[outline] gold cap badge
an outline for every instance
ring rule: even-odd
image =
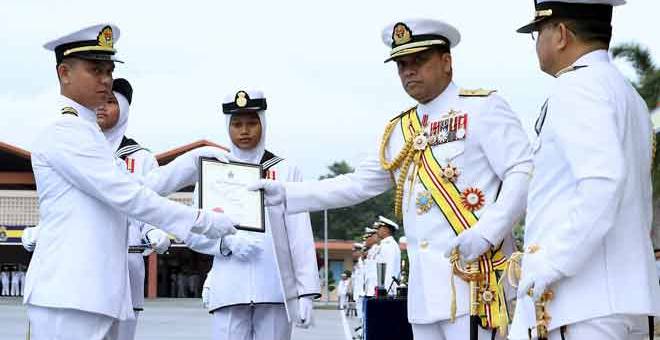
[[[398,46],[409,42],[412,38],[412,31],[403,23],[398,23],[393,27],[392,37],[395,46]]]
[[[244,91],[240,91],[236,94],[235,103],[236,105],[241,108],[246,106],[248,102],[249,97],[247,93]]]
[[[100,32],[97,38],[99,46],[104,47],[111,49],[113,49],[113,32],[111,26],[105,26]]]

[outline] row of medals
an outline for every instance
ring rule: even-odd
[[[424,114],[422,121],[424,132],[415,137],[413,147],[417,150],[423,151],[428,146],[434,146],[464,139],[467,131],[462,127],[456,130],[454,139],[450,140],[449,130],[440,128],[442,122],[450,118],[446,118],[432,123],[433,129],[427,124],[428,120],[428,115]],[[473,187],[469,187],[461,192],[461,202],[464,207],[471,211],[477,211],[483,207],[485,200],[484,194],[480,189]],[[433,206],[433,200],[431,192],[427,189],[418,193],[416,199],[417,215],[426,214]],[[441,169],[441,176],[444,180],[454,183],[461,174],[460,168],[449,162],[445,165],[440,165]],[[452,110],[449,114],[450,117],[458,113]]]

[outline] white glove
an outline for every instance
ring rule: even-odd
[[[302,297],[298,299],[299,306],[298,311],[298,317],[296,321],[296,326],[300,328],[307,328],[312,325],[312,321],[313,301],[311,297]]]
[[[39,230],[39,226],[34,226],[36,227],[28,227],[24,229],[21,239],[22,244],[25,249],[29,252],[33,252],[36,246],[36,242],[38,237]]]
[[[540,299],[542,295],[549,287],[551,285],[565,276],[545,261],[539,261],[536,263],[537,267],[522,275],[523,277],[519,284],[517,294],[519,299],[520,299],[527,295],[531,288],[533,291],[532,297],[536,302]]]
[[[208,309],[209,308],[210,298],[210,288],[208,287],[203,287],[202,294],[202,301],[203,307]]]
[[[264,189],[265,206],[273,206],[281,204],[285,201],[286,197],[286,193],[285,188],[282,182],[271,180],[263,179],[248,186],[247,189],[253,191]]]
[[[153,249],[159,254],[163,254],[167,251],[171,244],[168,234],[160,229],[155,228],[148,231],[145,235],[147,241]]]
[[[233,235],[230,235],[223,237],[222,244],[223,248],[229,249],[231,252],[231,256],[235,256],[239,260],[244,261],[249,260],[255,256],[262,251],[261,244],[261,240],[252,238],[237,234]]]
[[[190,157],[195,163],[197,165],[200,157],[205,157],[217,159],[219,161],[225,163],[229,162],[228,156],[228,152],[223,149],[217,147],[209,146],[206,146],[198,148],[189,151],[178,157]]]
[[[210,239],[217,239],[227,235],[236,233],[235,225],[238,225],[227,214],[208,210],[199,210],[199,214],[194,225],[191,229],[192,233],[200,234]]]
[[[461,233],[450,242],[449,246],[444,255],[445,257],[450,258],[452,251],[456,248],[458,248],[460,254],[465,262],[472,262],[487,251],[492,247],[491,243],[481,235],[474,229],[468,229]]]

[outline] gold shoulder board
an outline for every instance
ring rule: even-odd
[[[476,89],[461,89],[459,92],[459,96],[464,97],[486,97],[496,92],[496,90]]]
[[[70,114],[76,116],[78,116],[78,112],[72,107],[63,107],[61,110],[61,114]]]

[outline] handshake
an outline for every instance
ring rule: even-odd
[[[239,224],[219,209],[214,209],[212,210],[199,210],[198,215],[194,224],[190,231],[193,233],[202,235],[210,239],[218,239],[228,235],[235,234],[237,230],[236,227]]]

